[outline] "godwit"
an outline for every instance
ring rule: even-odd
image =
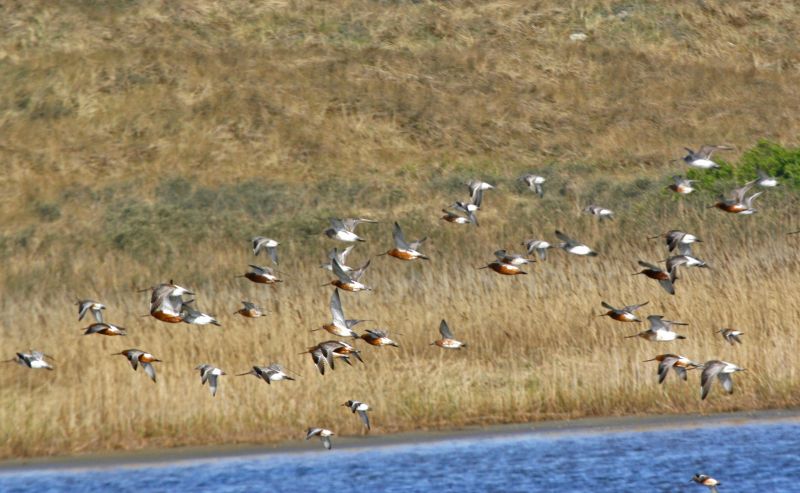
[[[357,412],[367,430],[371,430],[369,419],[367,412],[370,408],[369,405],[363,402],[355,400],[349,400],[342,405],[344,406],[349,407],[353,414]]]
[[[366,290],[371,290],[371,288],[361,283],[360,280],[367,268],[369,267],[371,260],[369,260],[359,269],[350,273],[345,272],[336,258],[331,260],[333,274],[334,273],[338,278],[329,283],[341,289],[352,292],[356,292]]]
[[[646,318],[650,323],[650,328],[642,332],[630,336],[626,336],[626,338],[640,337],[651,342],[666,342],[678,339],[686,339],[686,337],[678,334],[672,330],[672,325],[689,325],[685,323],[665,320],[664,320],[662,315],[651,315]]]
[[[475,198],[482,194],[482,192],[488,190],[496,188],[489,183],[478,180],[470,180],[467,184],[472,202],[474,204],[480,209],[480,198]]]
[[[709,488],[710,493],[718,493],[717,486],[721,486],[721,483],[715,479],[707,475],[696,473],[689,482],[694,482],[700,485],[705,486]]]
[[[730,198],[725,198],[724,196],[720,196],[717,202],[708,208],[714,207],[718,208],[726,212],[743,215],[749,215],[758,211],[752,207],[752,202],[764,192],[759,192],[755,193],[750,196],[745,198],[746,193],[752,188],[754,182],[750,182],[739,188],[735,189],[731,192]]]
[[[522,255],[508,252],[505,249],[495,250],[494,254],[498,261],[516,266],[521,266],[530,263],[535,262],[535,259],[531,259],[527,258]]]
[[[626,306],[620,309],[615,308],[602,300],[601,305],[609,311],[599,316],[608,316],[613,319],[622,322],[641,322],[641,320],[636,316],[634,312],[643,306],[647,305],[650,302]]]
[[[718,378],[724,389],[729,394],[733,394],[733,382],[731,376],[733,373],[746,370],[732,363],[718,360],[712,360],[707,362],[703,365],[704,369],[701,375],[701,400],[705,400],[712,386],[715,375]]]
[[[669,252],[671,252],[681,245],[688,245],[695,242],[703,242],[697,236],[680,230],[670,230],[663,234],[650,237],[648,239],[664,238]]]
[[[534,191],[541,199],[544,193],[543,188],[543,183],[547,180],[543,177],[538,175],[532,174],[525,174],[520,177],[519,180],[523,181],[531,191]]]
[[[280,243],[273,239],[266,238],[261,236],[252,238],[253,255],[257,256],[262,250],[266,250],[275,265],[278,265],[278,255],[277,248]]]
[[[431,345],[436,345],[443,348],[448,349],[460,349],[468,345],[464,343],[455,339],[448,325],[444,319],[440,323],[439,331],[441,335],[441,339],[439,339],[431,343]]]
[[[546,260],[547,254],[548,249],[552,248],[552,246],[548,241],[533,239],[523,241],[522,245],[525,246],[529,255],[536,252],[541,260]]]
[[[584,208],[583,212],[596,216],[600,219],[613,219],[613,211],[609,209],[600,206],[594,205],[589,205]]]
[[[677,270],[678,266],[707,268],[710,269],[710,266],[705,262],[689,254],[692,251],[688,245],[682,245],[681,248],[682,252],[687,252],[689,253],[669,257],[666,261],[666,269],[670,274],[673,285],[677,277]]]
[[[521,270],[521,268],[517,266],[512,264],[499,261],[494,261],[478,269],[484,269],[488,268],[499,274],[506,275],[525,275],[528,273]]]
[[[728,328],[722,328],[715,332],[720,333],[724,340],[730,344],[735,346],[735,343],[743,343],[739,336],[743,335],[743,332],[736,330]]]
[[[208,382],[209,389],[212,397],[216,395],[218,384],[218,377],[227,374],[219,368],[209,364],[202,364],[195,367],[195,369],[200,371],[201,381],[201,385],[205,385]]]
[[[340,266],[344,272],[349,272],[353,270],[350,266],[345,265],[347,257],[354,247],[354,244],[346,248],[341,252],[336,248],[331,249],[328,253],[327,259],[330,261],[326,264],[320,264],[320,267],[324,268],[327,270],[332,271],[332,260],[335,259],[339,262]]]
[[[244,277],[253,282],[258,283],[272,285],[283,281],[277,277],[272,269],[268,267],[263,267],[251,264],[248,266],[252,269],[240,277]]]
[[[138,365],[140,364],[148,376],[156,383],[156,374],[155,369],[151,364],[155,362],[161,362],[161,360],[156,358],[151,354],[138,349],[128,349],[117,353],[113,353],[113,355],[122,355],[126,357],[130,363],[134,371],[138,370]]]
[[[79,319],[77,320],[81,321],[90,310],[96,321],[96,322],[101,323],[103,322],[103,317],[102,310],[106,309],[105,305],[99,302],[92,300],[79,300],[77,302]]]
[[[645,269],[634,274],[635,275],[643,274],[650,278],[658,281],[662,288],[670,294],[673,295],[675,294],[673,278],[670,273],[652,264],[639,260],[638,264]]]
[[[235,314],[239,314],[247,318],[256,318],[260,317],[265,316],[265,310],[251,302],[247,301],[242,301],[243,307],[233,313]]]
[[[755,184],[762,187],[768,188],[777,187],[779,184],[777,178],[769,175],[761,169],[757,169],[757,179],[755,180]]]
[[[361,242],[366,241],[354,232],[356,226],[363,223],[377,223],[377,221],[364,218],[348,218],[342,219],[334,218],[330,218],[331,227],[324,230],[324,234],[330,238],[346,242]]]
[[[331,341],[323,342],[310,348],[305,352],[300,354],[310,353],[314,363],[324,376],[324,370],[326,363],[332,370],[335,369],[334,358],[341,358],[349,365],[353,364],[349,360],[351,354],[363,363],[359,350],[357,350],[352,346],[342,341]]]
[[[99,334],[110,336],[126,336],[127,334],[126,329],[107,323],[94,323],[85,329],[84,335]]]
[[[285,369],[279,364],[273,363],[265,367],[253,366],[249,372],[238,374],[236,376],[253,375],[263,380],[268,384],[271,384],[271,381],[278,381],[285,380],[294,381],[295,379],[287,374]]]
[[[182,321],[181,313],[184,302],[183,295],[190,295],[194,294],[185,288],[170,281],[170,283],[161,284],[152,289],[150,304],[150,314],[158,320],[170,323],[178,323]]]
[[[406,242],[402,231],[398,223],[395,221],[393,231],[393,238],[395,246],[385,254],[399,259],[408,261],[418,259],[430,260],[429,258],[418,251],[418,249],[424,241],[426,241],[427,237],[423,237],[422,239],[410,242]]]
[[[39,351],[31,350],[31,353],[25,353],[17,352],[15,358],[3,361],[6,362],[14,362],[32,369],[43,369],[52,370],[54,369],[49,363],[44,360],[45,357],[54,358]]]
[[[599,254],[587,246],[571,238],[560,231],[556,230],[555,233],[556,237],[563,241],[558,246],[567,252],[575,255],[586,256],[596,256]]]
[[[678,194],[686,195],[691,193],[695,190],[693,186],[696,180],[688,179],[678,175],[672,177],[673,183],[667,186],[668,189]]]
[[[661,354],[652,359],[643,362],[657,361],[659,362],[658,369],[658,380],[659,384],[663,383],[671,367],[681,379],[685,381],[687,380],[687,370],[703,367],[702,365],[680,355],[670,354]]]
[[[311,330],[314,331],[323,329],[332,334],[341,337],[349,337],[358,338],[359,336],[352,328],[352,327],[366,320],[347,320],[344,315],[338,289],[335,289],[330,301],[330,309],[332,316],[332,322],[325,324],[319,328]]]
[[[682,160],[689,166],[701,169],[706,169],[719,168],[720,166],[710,159],[714,151],[719,150],[732,150],[733,148],[728,146],[714,145],[703,145],[696,152],[686,146],[685,149],[688,153]]]
[[[321,440],[324,447],[329,451],[332,447],[332,443],[330,437],[336,434],[330,430],[323,428],[308,428],[306,437],[306,441],[315,436],[318,436]]]
[[[190,324],[203,325],[212,324],[218,326],[222,325],[212,316],[195,309],[190,306],[190,302],[188,302],[183,304],[181,315],[183,322]]]
[[[477,226],[479,225],[477,219],[477,217],[474,211],[470,211],[466,212],[464,216],[458,214],[454,212],[449,211],[446,209],[442,209],[442,211],[445,215],[440,218],[446,221],[455,224],[473,224]]]
[[[382,330],[376,329],[368,329],[365,333],[361,335],[361,339],[365,341],[369,344],[375,346],[383,346],[387,345],[396,347],[400,347],[396,342],[389,338],[387,332]]]

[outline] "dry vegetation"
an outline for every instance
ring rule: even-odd
[[[798,312],[792,287],[800,269],[788,214],[798,206],[793,190],[768,193],[755,216],[734,218],[706,208],[711,192],[692,195],[683,204],[662,192],[684,145],[725,142],[743,151],[762,138],[797,145],[800,17],[794,2],[464,2],[346,1],[324,2],[6,2],[0,6],[0,293],[0,339],[5,357],[33,346],[56,356],[56,372],[9,366],[0,374],[0,457],[148,446],[297,439],[307,425],[325,425],[342,434],[360,434],[360,422],[339,404],[352,397],[372,404],[375,432],[627,413],[704,412],[798,405]],[[400,220],[408,237],[429,236],[430,264],[406,264],[380,256],[365,277],[373,292],[342,297],[350,317],[371,318],[397,336],[401,349],[363,347],[366,366],[344,367],[322,377],[300,352],[324,336],[308,332],[328,319],[328,273],[316,267],[331,244],[319,234],[329,216],[364,215],[382,220],[352,254],[354,265],[389,248],[391,221]],[[676,227],[691,230],[707,240],[698,251],[716,270],[686,272],[673,299],[647,279],[632,276],[636,259],[664,259],[663,247],[644,237]],[[530,235],[551,238],[558,226],[600,250],[598,259],[569,258],[561,251],[516,279],[476,270],[499,247],[513,248]],[[720,357],[750,369],[735,379],[736,393],[700,402],[697,379],[657,386],[654,365],[640,362],[662,352],[678,352],[702,361]],[[173,278],[197,292],[201,309],[218,315],[224,327],[170,326],[145,317],[147,296],[134,290]],[[659,345],[623,338],[640,328],[597,317],[601,300],[622,304],[651,300],[645,311],[689,322],[686,341]],[[286,283],[271,289],[236,278],[252,260],[247,240],[257,233],[280,239]],[[497,183],[498,190],[487,193],[481,228],[449,227],[438,220],[437,210],[466,194],[462,181],[475,176]],[[276,360],[302,373],[298,381],[268,386],[252,377],[223,377],[219,395],[212,399],[192,367],[209,361],[234,374]],[[73,304],[76,297],[97,297],[109,306],[107,318],[129,329],[129,338],[82,337]],[[128,347],[144,348],[162,359],[157,385],[112,353]],[[456,353],[429,347],[442,317],[472,347]],[[548,194],[540,201],[513,180],[529,169],[548,174]],[[604,227],[577,211],[593,200],[618,211],[618,220]],[[247,320],[231,315],[242,298],[257,301],[272,311],[266,319]],[[746,332],[744,346],[731,348],[711,330],[730,325]],[[585,43],[568,40],[576,30],[589,35]]]

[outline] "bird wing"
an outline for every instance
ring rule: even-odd
[[[723,373],[719,372],[718,375],[719,380],[725,390],[729,394],[733,394],[733,382],[731,376],[731,374],[727,373]]]
[[[615,311],[616,309],[607,303],[608,302],[602,301],[601,304],[603,307],[609,310]]]
[[[483,190],[479,186],[472,190],[471,191],[471,197],[470,202],[475,206],[480,209],[482,201]]]
[[[439,331],[443,339],[454,339],[454,337],[448,325],[444,319],[440,323]]]
[[[718,375],[725,365],[718,361],[711,361],[706,364],[701,376],[701,400],[704,400],[707,396],[711,388],[713,382],[713,378]]]
[[[687,373],[686,369],[682,367],[674,366],[673,368],[674,370],[679,376],[683,381],[687,381]]]
[[[208,382],[210,389],[211,395],[214,396],[216,395],[217,389],[218,380],[218,376],[211,373],[208,377]]]
[[[403,233],[398,223],[395,221],[393,231],[393,237],[395,245],[397,248],[406,250],[411,249],[410,245],[405,241]]]
[[[151,363],[146,362],[142,362],[141,364],[144,370],[149,377],[155,382],[156,382],[156,374],[155,369]]]
[[[360,268],[357,270],[353,272],[353,277],[352,275],[353,280],[358,281],[360,281],[361,278],[369,266],[371,262],[371,258]]]
[[[423,238],[409,243],[409,247],[413,250],[417,250],[427,239],[427,237],[423,237]]]
[[[366,411],[357,411],[367,430],[371,429],[369,421],[369,418]]]
[[[264,243],[266,243],[267,239],[259,236],[260,237],[254,237],[252,240],[252,244],[253,254],[257,256],[259,254],[263,247]]]
[[[663,280],[658,280],[659,283],[664,290],[670,294],[674,296],[675,292],[673,281],[669,279],[661,279]]]
[[[555,236],[561,240],[562,241],[568,244],[574,244],[578,243],[576,241],[565,234],[558,230],[555,231]]]
[[[87,312],[89,308],[93,303],[92,301],[88,300],[84,301],[78,301],[78,307],[79,321],[83,319]]]
[[[673,367],[675,363],[678,359],[672,356],[667,356],[660,362],[658,366],[659,384],[664,381],[668,373],[669,369]]]
[[[349,283],[352,281],[351,277],[347,275],[342,268],[340,262],[335,258],[331,259],[332,271],[336,275],[340,282],[345,283]]]
[[[655,265],[641,260],[638,260],[638,264],[642,267],[656,271],[661,271],[662,269]]]
[[[643,306],[647,305],[650,301],[647,301],[643,303],[626,306],[622,309],[624,310],[622,311],[633,312],[637,310]]]
[[[332,447],[332,443],[330,437],[326,436],[322,436],[324,437],[321,437],[322,442],[325,449],[330,450]]]
[[[346,328],[347,324],[345,319],[338,289],[334,289],[334,292],[331,297],[330,304],[330,308],[333,320],[334,325],[341,328]]]
[[[278,257],[277,246],[273,247],[267,247],[267,250],[270,256],[270,257],[275,265],[278,265]]]

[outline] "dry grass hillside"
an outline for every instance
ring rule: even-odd
[[[760,141],[764,139],[791,149],[799,144],[800,18],[795,2],[442,2],[338,1],[8,2],[0,5],[0,341],[4,359],[33,346],[55,356],[56,372],[42,372],[9,365],[0,375],[0,457],[165,445],[266,441],[300,437],[307,426],[327,425],[341,434],[360,434],[359,421],[339,405],[349,398],[371,403],[375,432],[596,415],[660,412],[704,412],[798,405],[800,340],[792,329],[800,317],[791,288],[798,272],[796,221],[800,153]],[[329,274],[316,266],[334,244],[320,235],[329,216],[372,216],[382,223],[362,228],[368,242],[354,249],[353,265],[389,249],[392,221],[400,220],[409,238],[430,236],[423,249],[433,260],[423,265],[376,257],[365,278],[375,292],[342,296],[347,316],[372,319],[395,335],[401,349],[362,347],[366,364],[318,375],[303,350],[325,337],[308,331],[328,320]],[[663,246],[645,237],[674,228],[694,231],[706,241],[696,251],[715,268],[683,272],[675,298],[633,273],[639,258],[656,261],[666,256]],[[662,352],[678,352],[701,361],[722,357],[751,370],[736,377],[733,397],[715,391],[701,404],[695,374],[686,385],[672,379],[659,388],[653,364],[640,362]],[[550,239],[559,227],[601,251],[593,260],[557,252],[516,279],[477,269],[500,247],[515,249],[531,235]],[[195,291],[201,308],[218,316],[223,328],[166,325],[147,317],[147,295],[135,290],[172,278]],[[601,300],[620,305],[650,300],[643,314],[660,313],[689,323],[686,341],[659,345],[625,338],[638,329],[599,317]],[[707,208],[716,193],[750,177],[755,166],[767,167],[788,185],[758,200],[759,214],[737,218]],[[701,191],[679,200],[663,191],[671,175],[685,172],[681,148],[704,143],[733,144],[722,171],[698,174]],[[234,278],[253,262],[248,240],[258,233],[281,240],[283,284],[271,289]],[[232,374],[276,360],[301,373],[298,381],[267,386],[251,377],[222,376],[220,394],[213,400],[192,367],[213,362]],[[461,228],[440,222],[438,210],[466,196],[465,179],[482,178],[498,186],[486,194],[480,228]],[[97,297],[109,306],[106,318],[130,329],[127,339],[82,336],[73,304],[77,297]],[[111,352],[138,346],[162,358],[157,385]],[[471,347],[454,353],[430,346],[443,317]],[[264,320],[246,320],[231,315],[241,299],[253,299],[272,310]],[[546,197],[538,199],[515,179],[529,170],[548,176]],[[618,211],[616,221],[601,224],[579,210],[594,201]],[[731,325],[746,332],[744,345],[730,348],[712,330]]]

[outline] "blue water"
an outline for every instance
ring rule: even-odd
[[[94,469],[0,472],[0,492],[160,492],[164,491],[253,492],[456,492],[460,493],[481,492],[692,492],[705,493],[708,489],[688,482],[695,472],[708,473],[723,483],[719,492],[800,492],[800,424],[776,423],[652,431],[573,434],[539,434],[535,432],[485,438],[463,438],[428,443],[340,449],[325,451],[316,440],[312,451],[172,463],[158,466],[118,466]]]

